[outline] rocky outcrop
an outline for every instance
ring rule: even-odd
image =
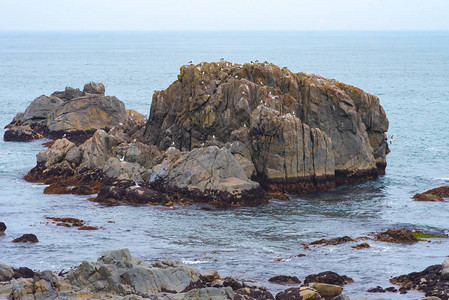
[[[26,141],[46,137],[54,139],[65,136],[69,139],[78,143],[84,141],[88,138],[98,129],[107,129],[118,125],[126,120],[127,114],[124,104],[114,96],[105,96],[105,86],[101,83],[90,82],[84,86],[83,91],[69,87],[62,92],[55,92],[49,96],[42,95],[35,99],[26,109],[24,113],[18,113],[10,124],[6,126],[7,130],[4,136],[4,141]]]
[[[98,194],[95,201],[114,203],[122,202],[138,204],[208,203],[221,206],[259,205],[273,198],[289,199],[284,193],[299,193],[323,190],[335,187],[337,183],[376,178],[386,167],[385,156],[388,150],[384,134],[388,127],[388,121],[377,98],[351,86],[310,74],[291,72],[268,63],[240,65],[224,62],[183,66],[177,80],[167,90],[154,92],[149,121],[136,112],[128,111],[123,122],[110,122],[116,125],[109,130],[99,129],[82,144],[63,138],[58,140],[45,151],[38,154],[38,164],[25,178],[30,181],[47,183],[46,193]],[[73,107],[78,99],[94,97],[103,99],[104,87],[99,84],[89,83],[82,92],[71,89],[52,95],[60,99],[69,99],[61,105]],[[33,108],[48,119],[55,120],[54,114],[45,114],[50,104],[42,100],[43,111]],[[70,123],[85,129],[81,123],[60,121],[57,125]],[[60,111],[59,102],[55,100],[54,106]],[[63,117],[70,115],[68,107]],[[62,132],[58,127],[47,127]],[[80,114],[87,113],[81,109]]]
[[[411,230],[405,229],[388,229],[387,231],[377,234],[375,238],[376,240],[385,242],[394,243],[411,244],[415,243],[419,241],[415,236]]]
[[[314,283],[322,283],[335,285],[342,286],[342,285],[354,282],[355,281],[351,278],[345,275],[339,275],[338,273],[331,271],[327,271],[316,274],[307,275],[304,281],[305,284]]]
[[[273,296],[262,287],[255,287],[233,279],[234,286],[225,285],[221,282],[209,282],[197,271],[179,262],[171,260],[163,260],[150,265],[139,259],[132,257],[127,249],[112,251],[107,251],[103,253],[97,262],[83,262],[78,266],[72,269],[66,274],[47,271],[33,273],[32,279],[12,279],[12,268],[0,263],[0,275],[6,280],[10,280],[9,283],[0,285],[0,296],[9,299],[76,299],[80,298],[97,299],[174,299],[193,299],[214,300],[237,299],[273,299]]]
[[[293,192],[317,190],[334,186],[336,182],[358,179],[371,179],[384,172],[388,148],[385,137],[388,126],[388,121],[377,97],[366,93],[359,89],[336,81],[305,73],[292,73],[286,68],[281,69],[273,64],[263,63],[241,65],[224,62],[183,66],[177,80],[167,90],[155,92],[145,134],[146,141],[166,150],[172,143],[181,150],[191,150],[203,144],[223,145],[232,141],[240,144],[236,152],[254,163],[257,180],[270,189],[279,189]]]
[[[444,187],[440,187],[429,190],[423,193],[418,193],[413,196],[414,201],[420,201],[441,202],[449,202],[449,186],[442,186]]]

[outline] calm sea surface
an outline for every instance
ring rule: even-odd
[[[353,277],[356,283],[345,286],[345,291],[351,295],[365,295],[368,288],[379,285],[387,288],[389,277],[424,269],[429,265],[441,263],[449,253],[449,240],[445,238],[409,245],[398,245],[370,242],[372,248],[364,250],[352,250],[354,243],[304,250],[301,244],[318,239],[348,235],[355,237],[390,228],[420,229],[445,236],[449,229],[449,203],[415,203],[410,196],[427,189],[449,184],[449,32],[403,33],[230,33],[0,33],[0,126],[5,126],[35,98],[69,86],[81,88],[87,81],[99,81],[106,85],[106,94],[116,96],[131,108],[143,113],[149,112],[153,90],[166,88],[176,79],[180,66],[188,62],[217,61],[222,57],[240,63],[258,59],[289,67],[294,72],[307,71],[357,86],[379,97],[390,121],[389,135],[395,135],[388,159],[387,175],[373,182],[344,186],[329,192],[291,198],[290,202],[273,202],[262,207],[219,210],[203,210],[200,206],[178,207],[171,209],[160,207],[103,206],[87,201],[87,197],[70,195],[43,195],[44,185],[28,183],[21,179],[36,163],[35,155],[43,149],[42,140],[28,143],[0,142],[0,220],[8,224],[6,235],[0,237],[0,261],[15,266],[57,270],[79,264],[83,259],[94,260],[104,250],[128,247],[132,254],[150,261],[165,257],[179,259],[199,269],[217,269],[220,274],[261,281],[275,292],[286,288],[268,284],[267,279],[275,275],[296,275],[302,280],[308,274],[330,270]],[[45,216],[72,217],[83,219],[93,226],[102,226],[102,230],[87,232],[46,224]],[[40,241],[37,245],[14,244],[10,241],[24,233],[35,233]],[[416,294],[382,294],[397,299],[417,298]],[[300,252],[308,256],[296,257]]]

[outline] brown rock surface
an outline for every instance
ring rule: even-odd
[[[407,229],[388,229],[387,231],[377,234],[375,238],[376,240],[385,242],[394,243],[410,244],[418,242],[418,240],[413,234],[413,232]]]
[[[418,193],[413,196],[413,199],[417,201],[421,201],[442,202],[448,202],[449,200],[449,186],[442,186],[444,187],[440,187],[429,190],[423,193]]]

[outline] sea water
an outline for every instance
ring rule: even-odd
[[[329,270],[352,277],[356,282],[345,286],[345,293],[352,295],[369,295],[365,290],[376,285],[389,286],[389,277],[421,270],[430,265],[440,264],[449,253],[449,239],[441,238],[408,246],[368,241],[372,248],[361,250],[352,249],[353,243],[304,249],[301,244],[319,239],[348,235],[355,238],[391,228],[419,229],[443,236],[449,231],[449,203],[414,202],[411,197],[418,192],[449,184],[449,32],[248,32],[54,33],[4,32],[0,34],[0,126],[5,126],[35,98],[69,86],[80,88],[90,80],[105,83],[107,95],[115,95],[129,107],[145,114],[149,113],[153,91],[167,88],[175,80],[181,66],[188,62],[217,61],[222,57],[229,61],[242,63],[257,59],[288,67],[292,72],[310,72],[356,86],[379,97],[390,121],[389,136],[394,136],[385,176],[367,183],[341,186],[334,190],[322,193],[291,197],[290,202],[274,201],[261,207],[229,209],[215,209],[197,205],[171,208],[161,207],[106,206],[88,201],[86,196],[43,194],[44,185],[25,182],[22,178],[36,163],[35,155],[43,149],[42,140],[25,143],[0,141],[0,220],[9,226],[5,235],[0,237],[0,261],[13,266],[57,270],[77,265],[83,260],[95,260],[103,250],[129,248],[132,254],[151,262],[160,258],[176,258],[201,270],[216,269],[221,275],[260,281],[274,293],[286,288],[268,283],[269,278],[276,275],[295,275],[302,280],[306,275]],[[58,227],[47,221],[45,217],[73,217],[85,220],[89,225],[102,227],[97,231],[79,231],[73,228]],[[13,244],[11,240],[25,233],[35,233],[40,242],[36,244]],[[400,295],[388,293],[381,296],[399,299],[417,298],[419,294]]]

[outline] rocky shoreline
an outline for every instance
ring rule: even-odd
[[[354,282],[352,278],[329,271],[308,275],[301,286],[301,280],[293,276],[276,276],[269,279],[271,283],[292,286],[274,295],[259,283],[249,280],[239,280],[231,277],[221,278],[217,271],[211,270],[200,272],[180,262],[167,259],[150,264],[131,256],[128,249],[105,251],[96,262],[83,261],[79,266],[58,272],[46,271],[34,271],[26,267],[14,268],[0,263],[0,299],[168,299],[189,299],[214,300],[227,299],[246,300],[255,299],[260,300],[267,299],[288,300],[292,299],[331,300],[369,299],[361,297],[354,298],[344,294],[344,285]],[[399,292],[403,293],[413,289],[424,293],[429,298],[422,299],[449,299],[449,258],[441,264],[430,267],[421,272],[416,272],[392,278],[391,283],[399,286]],[[367,291],[372,293],[398,292],[395,287],[383,288],[379,286]]]
[[[178,79],[164,91],[154,91],[149,120],[138,113],[126,109],[123,103],[115,97],[105,96],[104,84],[91,82],[85,85],[83,91],[67,87],[65,91],[37,97],[23,113],[19,113],[9,125],[4,137],[6,141],[24,141],[44,137],[58,139],[46,150],[37,155],[37,165],[24,178],[29,181],[50,184],[45,193],[97,194],[93,200],[111,204],[121,203],[140,204],[177,204],[206,203],[223,207],[261,205],[273,198],[288,199],[287,193],[295,194],[319,191],[335,188],[339,184],[375,179],[385,173],[386,155],[389,151],[385,133],[388,129],[388,120],[378,98],[355,87],[308,73],[296,73],[269,63],[238,64],[223,61],[182,66]]]

